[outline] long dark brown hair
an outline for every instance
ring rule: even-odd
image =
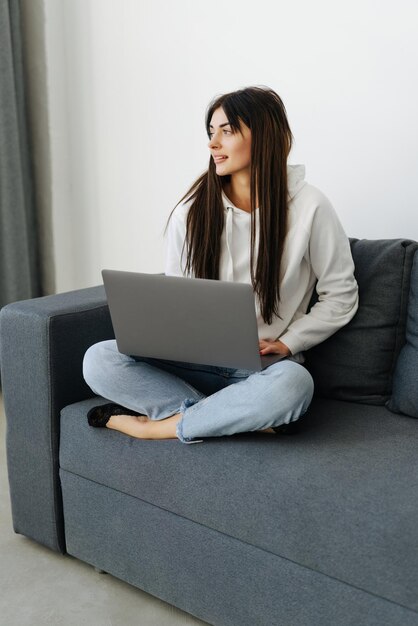
[[[279,315],[280,290],[280,270],[287,228],[288,191],[287,178],[287,160],[292,144],[293,138],[287,118],[285,106],[278,94],[268,87],[257,86],[245,88],[216,97],[208,106],[205,118],[206,131],[210,140],[210,124],[214,111],[221,106],[233,131],[242,133],[241,120],[251,131],[250,199],[251,213],[251,245],[250,256],[251,282],[260,302],[260,310],[265,322],[271,324],[273,314]],[[169,217],[164,234],[175,208],[184,200],[193,200],[188,211],[186,237],[183,247],[187,244],[186,274],[192,269],[196,278],[219,279],[221,240],[225,218],[222,197],[223,183],[230,183],[231,175],[220,176],[216,174],[216,166],[211,156],[208,169],[199,177],[175,206]],[[259,245],[255,276],[253,263],[256,226],[254,215],[257,196],[259,208]]]

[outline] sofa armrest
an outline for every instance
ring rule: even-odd
[[[7,424],[6,447],[14,531],[32,538],[56,551],[65,552],[65,544],[61,494],[58,470],[59,452],[60,410],[67,405],[88,398],[93,394],[82,378],[82,359],[87,348],[98,341],[115,338],[103,286],[99,286],[51,296],[16,302],[3,307],[0,313],[0,354],[1,378]]]

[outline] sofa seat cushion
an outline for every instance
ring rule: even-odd
[[[60,466],[67,471],[154,505],[272,553],[418,611],[418,553],[414,548],[418,543],[418,466],[416,462],[418,438],[418,421],[393,414],[385,408],[320,398],[314,400],[308,412],[300,421],[301,428],[296,436],[244,433],[230,437],[208,438],[201,444],[187,447],[178,440],[139,440],[108,429],[93,429],[87,425],[86,413],[94,405],[105,400],[96,398],[68,406],[61,413]]]

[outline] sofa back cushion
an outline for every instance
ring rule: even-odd
[[[359,309],[350,323],[345,326],[327,340],[306,352],[306,364],[314,379],[317,395],[368,404],[383,405],[391,398],[393,377],[398,357],[405,342],[405,332],[412,263],[418,243],[413,241],[400,239],[382,240],[350,239],[352,254],[355,266],[355,274],[359,287]],[[315,292],[310,306],[314,305],[317,297]]]
[[[397,413],[401,413],[418,418],[418,251],[414,257],[413,268],[412,268],[406,327],[406,342],[402,349],[396,364],[393,380],[393,387],[392,396],[387,405],[390,410]]]

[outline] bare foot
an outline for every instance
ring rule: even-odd
[[[131,416],[133,415],[112,415],[109,419],[106,425],[107,428],[118,430],[122,430],[121,426],[125,426],[131,424],[146,423],[150,421],[149,417],[145,415]]]
[[[269,428],[265,429],[258,431],[257,432],[269,433],[276,434],[276,433],[273,428]]]
[[[112,415],[106,425],[109,428],[134,437],[142,439],[160,439],[177,438],[176,431],[176,426],[182,414],[176,414],[167,418],[158,421],[149,419],[146,415],[135,416],[125,415]]]

